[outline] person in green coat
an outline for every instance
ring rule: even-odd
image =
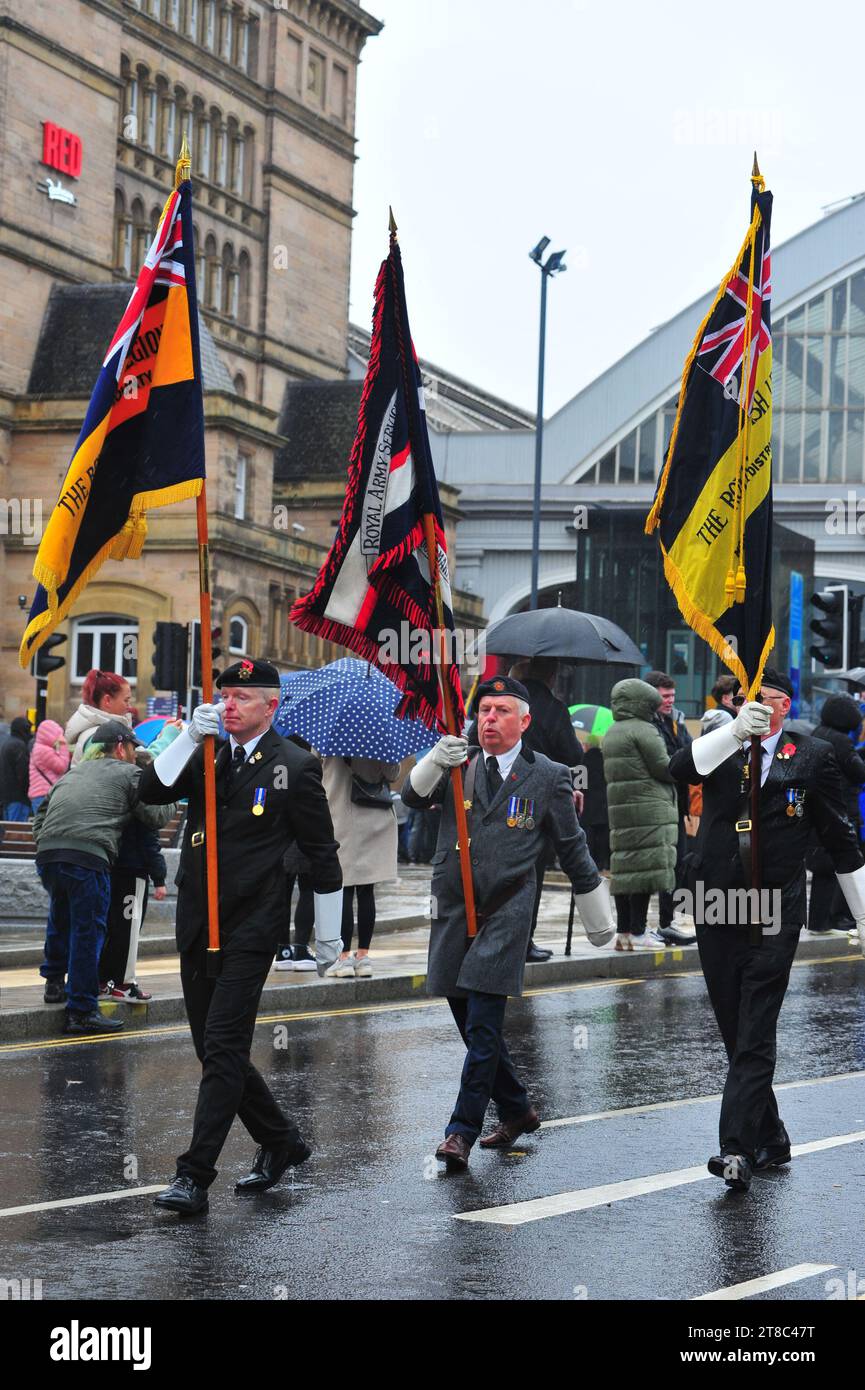
[[[615,900],[618,930],[614,945],[616,950],[664,949],[666,942],[646,928],[649,899],[655,893],[674,889],[678,820],[676,789],[670,773],[668,752],[652,720],[661,698],[658,691],[642,679],[630,678],[618,682],[612,689],[610,701],[614,722],[605,735],[602,746],[609,815],[611,862],[611,891]]]

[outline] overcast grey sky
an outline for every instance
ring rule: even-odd
[[[567,248],[569,269],[549,286],[546,416],[657,326],[721,280],[745,234],[753,147],[775,198],[772,241],[776,245],[821,216],[821,207],[865,189],[865,123],[862,112],[863,7],[853,0],[700,3],[572,0],[363,0],[386,28],[365,46],[359,81],[351,318],[369,325],[375,272],[387,249],[387,205],[392,201],[399,226],[413,335],[419,354],[527,408],[535,405],[540,274],[526,253],[546,234],[553,249]]]

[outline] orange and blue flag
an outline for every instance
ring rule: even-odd
[[[106,354],[60,494],[44,531],[33,570],[38,586],[18,655],[22,667],[70,611],[78,596],[106,559],[138,558],[146,536],[146,510],[199,495],[204,478],[204,427],[189,165],[185,150],[178,165],[177,186],[170,196],[129,302]]]

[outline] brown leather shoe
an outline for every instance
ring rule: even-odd
[[[470,1151],[470,1146],[464,1136],[458,1133],[452,1133],[438,1147],[435,1153],[437,1159],[446,1163],[447,1172],[461,1171],[467,1169]]]
[[[538,1113],[532,1105],[522,1116],[507,1121],[503,1121],[488,1135],[480,1140],[480,1146],[485,1149],[498,1148],[509,1148],[521,1134],[534,1132],[540,1127],[541,1121]]]

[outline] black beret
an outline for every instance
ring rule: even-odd
[[[517,680],[509,676],[497,676],[482,683],[477,687],[475,709],[484,695],[494,696],[505,695],[511,696],[530,704],[530,695],[525,686]]]
[[[793,685],[789,677],[785,675],[775,668],[766,666],[764,669],[761,684],[783,692],[792,700],[794,695]]]
[[[278,691],[281,687],[279,673],[275,666],[264,660],[243,659],[225,670],[215,682],[216,688],[221,689],[225,686],[248,686],[274,689]]]

